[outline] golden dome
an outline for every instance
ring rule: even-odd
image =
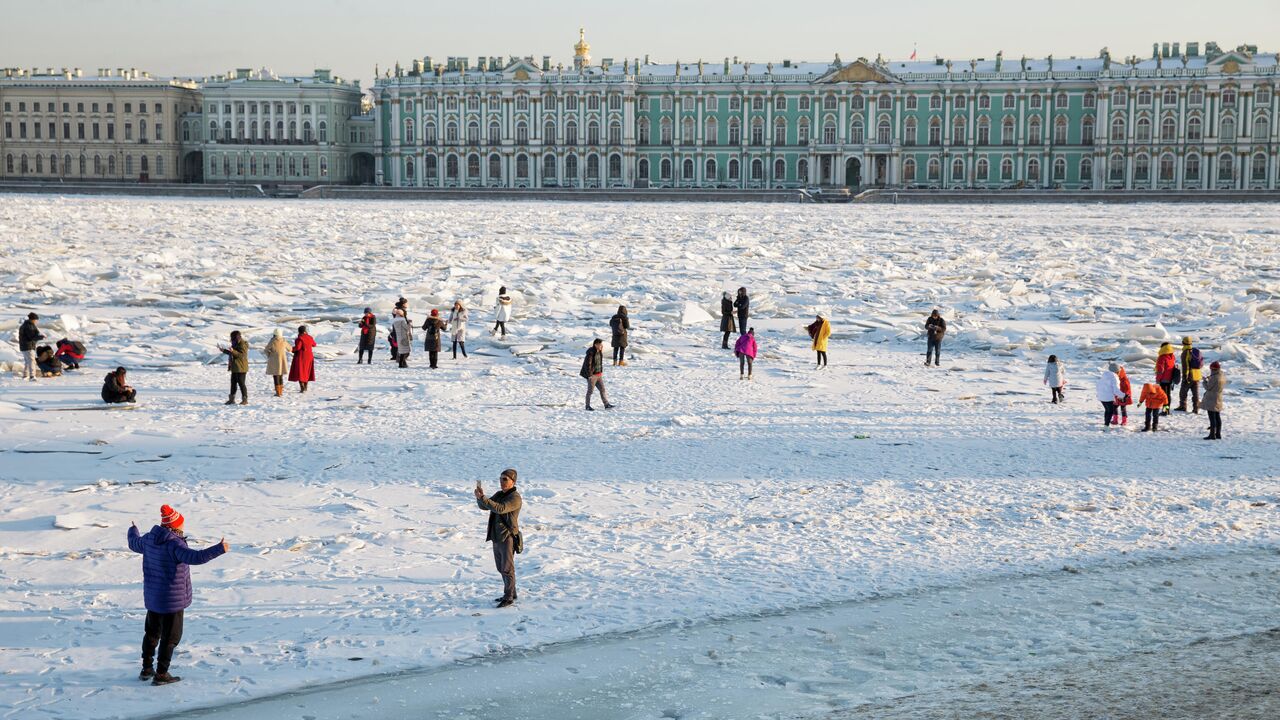
[[[590,45],[585,40],[584,33],[584,29],[580,27],[580,34],[579,41],[574,46],[575,56],[580,57],[589,57]]]

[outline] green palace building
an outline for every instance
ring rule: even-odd
[[[818,186],[852,187],[1140,189],[1276,189],[1280,105],[1278,56],[1245,44],[1227,51],[1214,43],[1156,43],[1149,58],[1114,59],[1106,48],[1093,57],[989,58],[896,61],[860,58],[850,62],[747,62],[737,58],[664,64],[637,59],[591,61],[590,46],[580,34],[572,66],[552,65],[550,57],[451,57],[435,64],[429,56],[377,76],[374,88],[373,166],[375,183],[403,187],[788,188]]]

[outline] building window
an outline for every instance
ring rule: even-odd
[[[1188,118],[1186,129],[1187,142],[1197,142],[1201,141],[1203,136],[1202,126],[1202,121],[1197,117]]]
[[[1096,109],[1096,95],[1091,91],[1084,93],[1082,101],[1082,107],[1085,109]]]
[[[637,177],[646,181],[650,180],[649,173],[649,160],[642,158],[637,161]]]
[[[964,117],[957,115],[953,120],[953,125],[951,141],[953,145],[966,145],[966,127]]]
[[[302,158],[302,175],[305,177],[310,177],[310,156],[305,154]]]
[[[431,181],[435,181],[438,177],[438,169],[437,158],[433,155],[429,155],[424,158],[424,179]]]
[[[1037,110],[1042,109],[1043,100],[1041,95],[1037,93],[1033,93],[1030,98],[1030,109]]]
[[[318,140],[321,144],[325,144],[328,142],[327,125],[326,121],[320,121],[318,124]]]
[[[1253,137],[1256,142],[1266,142],[1269,132],[1269,124],[1266,116],[1260,116],[1255,119],[1253,129]]]
[[[1125,177],[1125,161],[1124,156],[1117,153],[1111,156],[1109,162],[1108,173],[1110,181],[1115,182],[1123,182]]]
[[[1054,143],[1060,145],[1064,145],[1068,143],[1068,127],[1066,118],[1060,115],[1055,122],[1054,133]]]
[[[1127,93],[1121,89],[1117,89],[1112,92],[1111,102],[1113,107],[1119,108],[1124,106],[1127,101]]]
[[[739,161],[735,158],[729,160],[728,167],[728,179],[733,181],[740,180],[740,168]]]
[[[763,161],[761,159],[757,158],[752,160],[751,169],[751,179],[754,181],[764,181]]]
[[[797,141],[799,145],[808,145],[810,141],[810,126],[808,118],[801,118],[798,125]]]
[[[774,100],[774,110],[781,111],[785,112],[787,108],[787,101],[786,97],[782,95],[777,95]]]
[[[648,118],[640,118],[637,124],[637,144],[642,145],[646,145],[650,144],[650,124]]]
[[[1256,107],[1263,107],[1272,103],[1272,91],[1270,87],[1265,85],[1259,85],[1256,89]]]
[[[1236,104],[1236,99],[1237,95],[1235,90],[1230,88],[1222,89],[1221,98],[1221,105],[1225,108],[1234,108]]]
[[[669,158],[663,158],[660,163],[660,180],[671,180],[671,162]]]
[[[877,144],[891,144],[891,126],[888,120],[882,117],[877,128]]]
[[[800,112],[807,112],[811,111],[811,98],[806,95],[802,95],[798,101],[798,108]]]
[[[449,121],[446,126],[446,143],[452,145],[458,143],[458,128],[457,123],[453,121]]]
[[[737,117],[735,117],[730,119],[729,126],[729,145],[733,146],[737,146],[741,145],[741,131],[740,124]]]
[[[1203,89],[1198,87],[1193,87],[1188,93],[1188,105],[1198,107],[1203,105],[1204,97]]]
[[[903,178],[905,182],[914,182],[916,178],[916,164],[914,158],[906,158],[903,163]]]
[[[694,179],[694,163],[692,159],[686,158],[682,164],[682,179],[688,181]]]
[[[751,136],[751,145],[764,145],[764,126],[763,119],[758,116],[752,119]]]
[[[823,128],[822,141],[823,144],[834,144],[836,141],[836,126],[833,120],[828,119]]]
[[[786,164],[784,159],[780,158],[775,160],[774,165],[773,178],[775,182],[782,182],[786,180]]]
[[[1166,106],[1176,106],[1178,101],[1177,90],[1172,88],[1168,88],[1163,91],[1162,98],[1162,104]]]
[[[516,123],[516,133],[515,142],[519,145],[524,145],[528,144],[528,128],[527,124],[522,120]]]
[[[473,153],[468,156],[467,163],[467,177],[473,179],[478,179],[480,175],[480,169],[481,165],[480,160],[480,155]]]
[[[1064,158],[1059,157],[1054,160],[1053,167],[1053,180],[1059,182],[1065,181],[1066,175],[1066,162]]]
[[[275,157],[275,175],[278,177],[284,177],[284,159],[283,155],[277,154]]]
[[[918,141],[917,135],[918,131],[917,120],[913,117],[908,117],[904,123],[904,134],[903,141],[905,145],[912,146],[916,145]]]
[[[929,110],[934,111],[938,111],[942,110],[942,104],[943,102],[941,94],[934,94],[930,96]]]
[[[1251,164],[1251,177],[1253,181],[1265,181],[1267,174],[1267,156],[1263,153],[1258,153],[1253,156]]]
[[[403,133],[404,135],[403,142],[407,144],[414,144],[415,141],[414,136],[414,120],[411,118],[406,118],[403,122]]]
[[[1144,117],[1137,120],[1136,127],[1136,141],[1142,143],[1148,143],[1151,139],[1151,124],[1149,119]]]
[[[1125,124],[1123,118],[1117,118],[1112,121],[1110,140],[1112,142],[1124,142],[1125,138]]]
[[[953,181],[963,181],[965,178],[965,168],[963,159],[959,158],[953,159],[951,179]]]
[[[752,98],[752,111],[764,111],[764,100],[762,96],[757,95]]]
[[[829,93],[823,97],[823,110],[837,110],[837,99],[835,95]]]
[[[474,120],[467,123],[467,140],[468,144],[475,145],[479,143],[480,139],[480,130],[479,123]]]
[[[1234,157],[1229,153],[1224,153],[1219,157],[1218,164],[1218,179],[1221,181],[1230,181],[1234,179]]]
[[[1057,109],[1066,109],[1069,105],[1069,100],[1068,96],[1065,92],[1061,92],[1056,95],[1055,104]]]
[[[879,96],[878,103],[878,110],[892,110],[892,96],[887,93],[884,93]]]
[[[1001,181],[1009,181],[1013,179],[1013,162],[1011,158],[1006,156],[1001,160]]]
[[[1221,133],[1220,131],[1221,140],[1225,142],[1231,142],[1235,141],[1236,137],[1235,121],[1231,118],[1224,118],[1221,123]]]
[[[578,144],[577,123],[571,120],[566,124],[565,133],[566,144],[573,145]]]
[[[1027,181],[1034,183],[1038,183],[1040,179],[1040,163],[1038,159],[1034,158],[1029,158],[1027,165]]]
[[[1170,182],[1174,180],[1175,168],[1174,155],[1166,153],[1165,155],[1161,156],[1159,170],[1159,180],[1162,182]]]
[[[1092,179],[1093,163],[1091,158],[1086,157],[1080,160],[1079,179],[1081,183],[1092,184]]]
[[[1139,154],[1135,159],[1134,180],[1140,182],[1147,182],[1150,178],[1150,157],[1145,154]]]
[[[621,123],[615,121],[610,123],[608,133],[608,142],[613,145],[619,145],[622,141],[622,128]]]
[[[989,110],[991,106],[990,95],[983,93],[977,97],[977,105],[979,110]]]
[[[929,158],[927,165],[927,179],[931,182],[936,182],[940,180],[940,161],[936,158]]]
[[[961,110],[967,108],[967,96],[960,94],[958,94],[953,97],[953,109]]]
[[[916,95],[912,94],[907,95],[905,105],[907,111],[916,111],[918,108],[918,99]]]
[[[806,183],[808,182],[809,169],[808,160],[805,158],[800,158],[797,163],[797,179],[799,182]]]
[[[941,122],[939,118],[935,116],[930,119],[928,131],[928,144],[932,146],[937,146],[941,145]]]
[[[864,127],[861,119],[855,119],[851,125],[849,142],[856,145],[864,143]]]
[[[1152,94],[1150,90],[1146,88],[1143,88],[1138,91],[1137,98],[1137,102],[1139,106],[1146,107],[1152,105]]]
[[[1001,141],[1003,145],[1014,145],[1016,140],[1015,133],[1015,122],[1013,117],[1009,116],[1004,118],[1002,122],[1002,128]]]
[[[1200,160],[1199,156],[1193,154],[1186,157],[1184,173],[1187,181],[1198,181],[1200,176]]]
[[[989,178],[989,161],[985,158],[979,158],[976,163],[975,168],[975,180],[986,182]]]

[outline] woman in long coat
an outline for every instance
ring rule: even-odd
[[[817,367],[827,366],[827,354],[828,342],[831,332],[830,322],[821,315],[817,315],[815,321],[805,327],[812,340],[812,349],[817,353]]]
[[[463,357],[467,357],[465,346],[468,313],[459,298],[455,303],[450,314],[448,325],[451,332],[453,359],[457,359],[459,347],[461,348]]]
[[[610,319],[611,333],[611,344],[613,351],[613,366],[626,366],[625,357],[625,351],[628,345],[628,335],[630,327],[626,306],[619,306],[617,313]]]
[[[740,333],[745,333],[748,328],[749,309],[750,303],[746,287],[740,287],[737,291],[737,296],[734,301],[733,305],[737,312],[738,329]]]
[[[316,345],[314,338],[308,334],[307,326],[300,326],[293,347],[293,357],[289,374],[289,382],[299,382],[301,392],[306,392],[308,383],[315,381],[314,358],[313,349]]]
[[[411,328],[404,310],[398,308],[393,311],[392,335],[395,343],[394,347],[396,359],[400,368],[408,368],[407,361],[411,352],[412,336]]]
[[[266,366],[266,373],[273,378],[275,395],[278,397],[282,396],[284,387],[284,375],[289,372],[287,359],[292,350],[289,344],[284,339],[281,331],[276,329],[272,338],[262,350],[267,359]]]
[[[728,291],[724,291],[722,296],[721,307],[721,312],[722,316],[720,325],[720,329],[723,333],[722,344],[722,349],[729,349],[728,341],[731,333],[735,331],[734,312],[734,304]]]

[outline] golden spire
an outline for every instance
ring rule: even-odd
[[[579,40],[574,46],[575,53],[574,60],[575,68],[581,68],[587,66],[590,61],[590,45],[585,40],[585,35],[584,28],[580,27]]]

